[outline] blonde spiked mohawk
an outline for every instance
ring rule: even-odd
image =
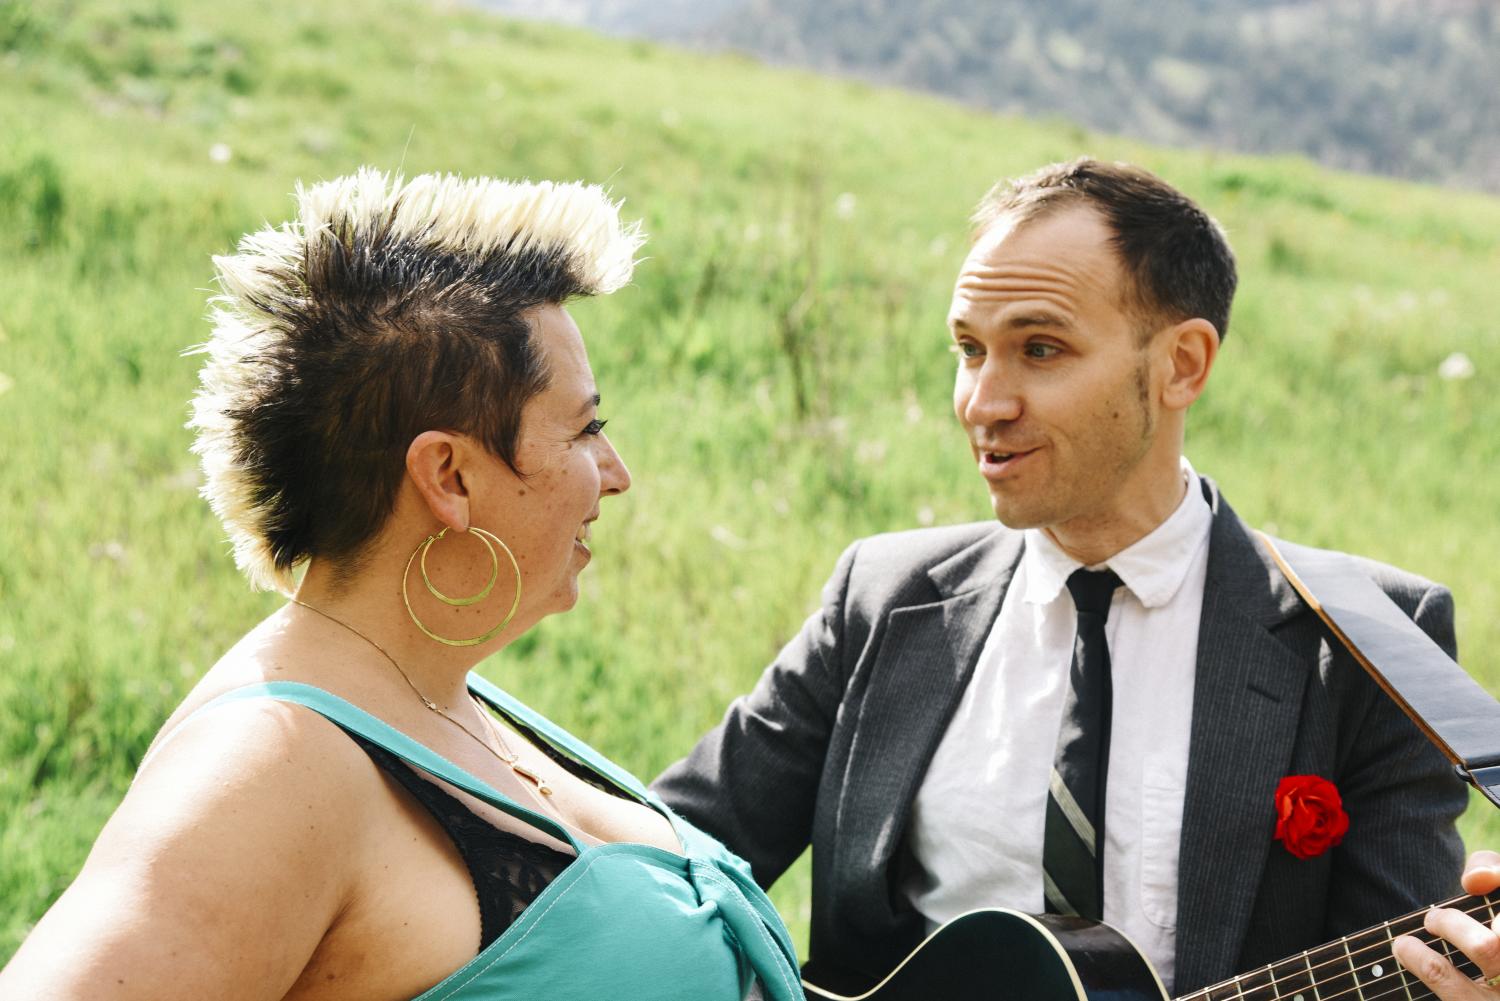
[[[236,562],[257,588],[291,592],[294,568],[311,556],[356,557],[390,513],[410,439],[430,427],[472,433],[512,467],[522,407],[548,380],[524,312],[577,296],[611,293],[629,281],[642,239],[638,225],[622,226],[617,205],[597,186],[423,175],[407,181],[366,168],[350,176],[297,189],[297,220],[242,237],[236,254],[214,257],[221,294],[212,299],[210,340],[194,350],[206,355],[189,423],[206,477],[203,494],[230,534]]]

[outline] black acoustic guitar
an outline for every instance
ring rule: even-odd
[[[808,998],[826,1001],[1170,1001],[1152,966],[1123,935],[1106,925],[1075,918],[991,909],[971,912],[944,924],[919,946],[875,988],[852,998],[804,984]],[[1467,975],[1477,975],[1472,963],[1445,943],[1421,931],[1424,909],[1191,993],[1176,1001],[1422,1001],[1436,996],[1392,958],[1391,943],[1395,936],[1411,933],[1442,951]],[[1483,923],[1493,921],[1500,898],[1498,893],[1485,897],[1462,896],[1438,905],[1465,910]]]

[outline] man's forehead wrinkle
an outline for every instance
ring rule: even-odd
[[[1007,275],[993,278],[967,277],[960,280],[956,287],[961,290],[982,294],[991,294],[1015,296],[1033,293],[1044,295],[1076,295],[1082,288],[1081,283],[1051,278],[1029,278]]]
[[[960,282],[955,297],[958,303],[986,304],[1012,302],[1019,306],[1029,303],[1039,306],[1045,304],[1071,315],[1076,307],[1076,288],[1065,283],[1055,282],[1043,284],[1035,282],[1001,281],[976,281]]]
[[[1097,284],[1090,277],[1088,269],[1079,262],[1043,258],[1019,261],[971,260],[966,263],[958,283],[1025,282],[1080,287]]]

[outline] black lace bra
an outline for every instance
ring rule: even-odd
[[[492,826],[452,794],[420,774],[395,755],[351,732],[350,737],[368,754],[374,763],[399,783],[424,806],[453,841],[470,874],[478,901],[481,923],[481,949],[487,947],[505,931],[526,908],[576,857]],[[597,777],[577,763],[552,749],[543,739],[533,743],[564,769],[608,793],[624,796],[618,790],[599,781]]]

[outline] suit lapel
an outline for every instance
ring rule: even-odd
[[[1020,536],[997,528],[997,532],[929,571],[936,601],[893,609],[888,616],[881,645],[873,663],[868,691],[862,702],[836,822],[841,854],[865,879],[860,907],[850,911],[886,928],[890,913],[888,869],[902,838],[916,791],[972,673],[1021,553]]]
[[[1176,982],[1180,987],[1219,980],[1240,971],[1221,966],[1240,954],[1255,896],[1274,835],[1274,789],[1289,767],[1310,668],[1273,635],[1274,629],[1302,608],[1294,591],[1210,482],[1204,482],[1214,514],[1199,636],[1187,778],[1179,857]]]

